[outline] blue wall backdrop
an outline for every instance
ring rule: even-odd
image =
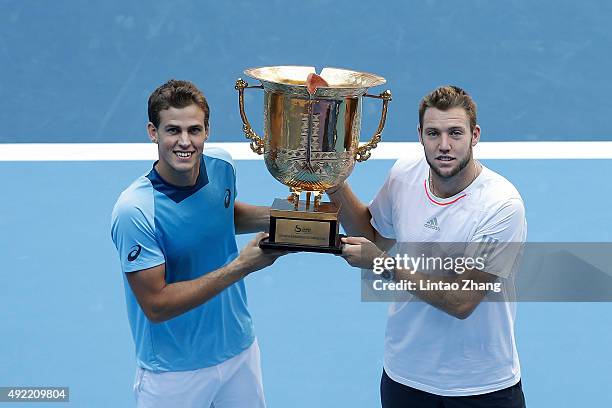
[[[0,93],[2,97],[0,142],[145,142],[146,98],[155,87],[171,77],[193,80],[205,91],[212,107],[213,141],[243,141],[233,83],[246,67],[273,65],[335,66],[373,72],[385,76],[389,83],[374,92],[390,88],[395,96],[384,136],[387,141],[414,140],[417,102],[425,93],[441,84],[458,84],[471,92],[479,104],[484,140],[605,140],[610,137],[608,116],[612,108],[612,81],[608,81],[612,66],[612,31],[609,27],[612,3],[600,0],[568,1],[497,1],[481,0],[371,1],[329,0],[295,1],[130,1],[108,0],[103,2],[2,0],[0,4]],[[261,95],[252,90],[246,103],[253,122],[261,128]],[[364,109],[364,131],[374,128],[381,108],[377,102],[369,100]]]

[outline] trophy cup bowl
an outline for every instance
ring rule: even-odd
[[[368,88],[384,84],[386,80],[380,76],[368,73],[336,68],[324,68],[320,75],[326,86],[316,87],[313,92],[307,88],[307,80],[310,74],[315,74],[315,68],[302,66],[273,66],[247,69],[245,74],[260,81],[262,85],[250,86],[242,78],[236,81],[235,88],[239,93],[239,107],[245,135],[250,141],[251,149],[258,154],[263,154],[266,166],[272,176],[290,189],[291,195],[290,199],[275,199],[271,208],[270,237],[261,243],[261,247],[316,252],[341,253],[338,216],[339,208],[333,203],[321,202],[321,198],[326,189],[341,183],[350,175],[357,161],[366,161],[380,141],[392,92],[387,90],[379,95],[371,95],[367,93]],[[264,90],[264,138],[259,137],[251,127],[244,108],[244,89],[257,88]],[[382,99],[382,111],[378,128],[369,142],[360,146],[362,97]],[[306,200],[300,200],[300,192],[306,192]],[[314,199],[311,205],[311,195]]]

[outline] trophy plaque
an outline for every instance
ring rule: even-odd
[[[261,248],[341,254],[342,250],[339,231],[339,206],[330,202],[321,202],[322,195],[326,190],[343,182],[353,170],[355,163],[367,160],[381,139],[391,95],[388,90],[378,95],[367,94],[368,88],[384,84],[386,80],[380,76],[368,73],[336,68],[324,68],[318,76],[314,67],[292,66],[273,66],[247,69],[244,74],[260,81],[261,85],[250,86],[242,78],[236,81],[235,88],[239,94],[239,107],[245,135],[250,141],[250,147],[256,153],[264,156],[266,166],[271,175],[290,189],[290,197],[286,199],[275,199],[271,207],[269,237],[260,243]],[[382,99],[382,112],[378,127],[373,137],[365,145],[360,145],[362,97]],[[244,104],[244,90],[251,88],[264,89],[264,137],[259,137],[252,128],[246,114]],[[305,192],[305,199],[301,199],[300,194]]]

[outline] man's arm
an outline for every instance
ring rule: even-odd
[[[466,280],[475,283],[478,288],[480,284],[492,283],[498,280],[497,276],[475,269],[466,269],[464,273],[451,276],[439,276],[412,271],[411,269],[394,267],[394,281],[412,282],[413,289],[408,291],[429,304],[459,319],[468,318],[489,291],[470,288],[470,290],[461,290]],[[371,242],[362,237],[346,237],[342,256],[352,266],[364,269],[373,269],[374,259],[384,256],[384,251]],[[428,281],[441,282],[449,284],[458,284],[460,290],[421,290],[421,285]],[[379,264],[384,264],[384,261]]]
[[[165,280],[165,264],[135,272],[127,272],[126,274],[129,284],[146,316],[153,322],[157,323],[165,321],[184,313],[208,301],[229,286],[243,278],[250,273],[270,265],[280,256],[286,252],[278,252],[270,253],[262,251],[258,246],[259,241],[267,235],[262,232],[246,245],[237,258],[226,266],[192,280],[168,284]]]
[[[239,201],[235,201],[234,206],[234,221],[236,234],[253,233],[263,231],[268,232],[270,220],[270,207],[264,206],[256,206],[244,203]]]
[[[481,290],[476,288],[483,287],[487,287],[486,284],[494,282],[499,278],[494,275],[475,269],[469,269],[460,275],[437,277],[417,272],[413,273],[409,270],[395,268],[394,279],[397,282],[403,281],[414,282],[415,289],[409,291],[422,300],[435,307],[452,316],[462,320],[468,318],[484,298],[489,290]],[[427,280],[449,284],[456,284],[460,288],[457,290],[422,290],[421,285],[426,284]],[[468,290],[463,290],[464,285],[467,280],[469,285],[471,281],[476,285]]]
[[[379,234],[372,225],[370,221],[372,217],[368,207],[359,200],[346,181],[336,187],[327,191],[328,196],[330,197],[331,201],[341,206],[339,217],[341,223],[348,235],[364,237],[384,250],[391,248],[396,241],[392,239],[386,238]]]

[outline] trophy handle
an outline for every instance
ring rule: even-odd
[[[381,117],[378,127],[376,132],[369,142],[364,145],[357,148],[355,155],[355,160],[359,162],[363,162],[370,158],[371,154],[371,150],[375,149],[381,140],[381,135],[385,125],[386,117],[389,103],[392,99],[392,95],[390,90],[386,90],[379,95],[366,94],[362,96],[373,98],[382,99],[383,103]]]
[[[252,151],[260,155],[264,153],[264,142],[255,132],[252,128],[247,117],[244,107],[244,89],[249,88],[258,88],[263,89],[263,85],[253,86],[248,86],[247,82],[240,78],[236,81],[235,88],[239,93],[239,105],[240,113],[243,124],[243,131],[246,137],[251,141],[250,146]]]

